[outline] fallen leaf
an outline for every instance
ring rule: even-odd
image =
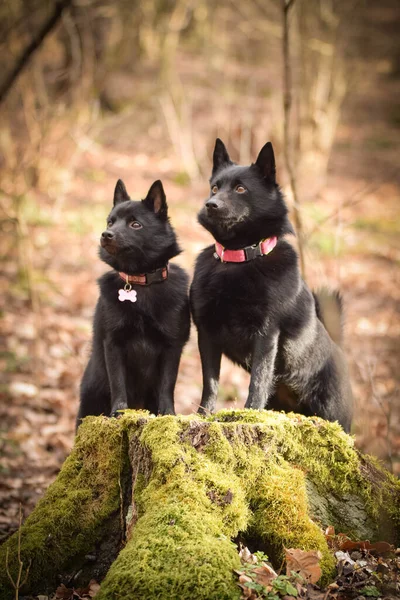
[[[375,551],[379,553],[383,553],[390,552],[394,551],[394,546],[386,542],[376,542],[371,544],[368,540],[364,541],[353,541],[345,535],[340,534],[340,539],[339,548],[342,550],[362,550]]]
[[[267,589],[271,587],[271,582],[277,578],[277,573],[270,567],[267,564],[263,563],[263,565],[259,567],[254,568],[252,571],[253,574],[256,574],[256,582],[266,587]]]
[[[64,584],[59,585],[56,590],[56,594],[55,598],[58,600],[72,600],[74,592],[74,590],[66,587]]]
[[[330,537],[335,536],[335,530],[333,526],[328,526],[325,531],[325,537],[329,538]]]
[[[332,582],[332,583],[328,585],[329,590],[336,590],[340,588],[340,587],[336,582]]]
[[[327,541],[329,548],[333,548],[336,544],[335,543],[336,541],[335,530],[333,526],[328,526],[325,531],[325,537]]]
[[[320,579],[322,572],[319,565],[322,555],[319,551],[306,551],[299,549],[285,549],[286,561],[286,574],[290,577],[292,570],[298,573],[308,582],[315,583]]]
[[[239,584],[239,586],[242,590],[242,594],[241,598],[245,599],[246,600],[251,600],[256,599],[256,596],[254,596],[254,590],[243,584]]]
[[[256,556],[251,553],[247,547],[243,546],[242,546],[239,552],[239,557],[241,561],[242,562],[246,563],[255,564],[258,562]]]
[[[335,554],[336,557],[338,561],[343,562],[347,562],[351,564],[355,564],[355,561],[351,559],[350,554],[349,556],[348,552],[341,551],[337,551]]]
[[[9,391],[12,396],[24,396],[28,398],[32,398],[36,396],[39,390],[34,384],[22,381],[13,381],[9,387]]]
[[[339,576],[345,575],[346,576],[353,572],[356,564],[354,560],[352,560],[348,552],[340,551],[335,552],[335,556],[337,560],[337,568]]]
[[[95,580],[91,580],[89,583],[89,591],[88,593],[91,598],[95,597],[98,592],[100,589],[100,584],[98,584]]]

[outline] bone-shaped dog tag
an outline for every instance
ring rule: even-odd
[[[129,289],[119,289],[118,293],[118,297],[119,301],[123,302],[127,300],[131,302],[136,302],[137,300],[137,293],[135,290]]]

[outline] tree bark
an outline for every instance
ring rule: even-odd
[[[92,578],[101,583],[98,600],[130,599],[239,599],[240,593],[233,570],[240,565],[236,543],[242,540],[252,551],[264,550],[275,565],[281,566],[284,548],[318,549],[322,554],[323,581],[328,581],[333,572],[334,562],[321,528],[331,525],[355,539],[384,540],[396,543],[399,539],[400,489],[398,481],[370,458],[360,455],[354,447],[353,439],[342,431],[339,425],[318,419],[266,411],[222,411],[208,418],[193,415],[186,417],[154,417],[143,411],[126,411],[121,418],[87,417],[80,427],[74,448],[55,481],[17,534],[11,537],[0,550],[0,572],[0,600],[16,598],[12,582],[22,570],[21,581],[29,565],[29,574],[20,592],[26,594],[50,593],[62,581],[69,587],[84,585]]]
[[[298,243],[300,270],[303,278],[306,279],[306,269],[304,251],[305,240],[300,205],[300,200],[298,192],[294,166],[293,167],[290,138],[290,122],[292,103],[292,82],[291,67],[289,25],[289,13],[296,0],[282,0],[283,28],[282,44],[283,58],[283,82],[284,86],[283,99],[284,120],[283,121],[283,143],[285,166],[289,176],[289,180],[293,201],[293,215],[296,233],[298,238]]]

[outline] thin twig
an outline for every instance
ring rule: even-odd
[[[283,44],[284,82],[283,107],[284,109],[284,152],[285,164],[289,177],[290,186],[293,199],[293,214],[296,232],[298,237],[300,267],[303,278],[305,278],[304,237],[303,227],[300,209],[300,204],[294,170],[291,159],[289,130],[292,101],[292,91],[289,38],[289,22],[288,24],[289,11],[294,4],[295,0],[283,0]]]
[[[19,512],[19,521],[18,536],[17,549],[18,561],[19,567],[17,580],[15,581],[10,572],[9,567],[9,548],[7,545],[6,554],[6,572],[15,591],[15,600],[19,600],[19,592],[20,590],[26,582],[28,578],[31,565],[31,559],[29,562],[25,575],[24,579],[21,581],[23,566],[23,562],[21,559],[21,541],[22,519],[22,506],[20,503]]]
[[[122,540],[124,536],[125,525],[124,514],[124,502],[123,491],[121,481],[122,472],[123,450],[123,446],[124,436],[122,432],[121,436],[120,455],[120,464],[118,480],[119,487],[120,501],[120,516],[121,536]]]
[[[7,545],[6,552],[6,571],[9,578],[13,587],[14,587],[15,590],[15,583],[11,574],[9,570],[9,561],[8,563],[9,555],[9,548]]]
[[[208,414],[210,416],[212,415],[212,411],[211,410],[201,406],[202,405],[194,402],[190,402],[192,406],[196,406],[199,410],[200,407],[202,410],[202,412],[200,414],[198,410],[195,412],[190,413],[192,414],[199,414],[204,416]]]
[[[331,213],[322,219],[308,232],[307,237],[309,238],[320,229],[322,225],[335,218],[344,208],[353,207],[363,201],[368,194],[371,194],[377,190],[394,176],[398,173],[398,167],[389,173],[385,178],[385,179],[378,182],[371,182],[363,186],[347,197],[340,205],[340,206]]]
[[[31,41],[18,58],[14,67],[0,86],[0,104],[3,102],[11,89],[14,83],[27,65],[36,51],[40,48],[46,38],[53,30],[58,23],[64,10],[72,4],[72,0],[58,0],[55,5],[53,12],[47,20],[33,37]]]

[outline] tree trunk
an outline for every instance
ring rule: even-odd
[[[328,581],[332,574],[334,562],[321,529],[330,525],[356,539],[398,541],[400,530],[400,488],[398,482],[372,459],[361,455],[354,447],[353,441],[339,426],[319,419],[266,411],[225,411],[207,418],[196,416],[154,417],[143,411],[126,411],[121,418],[88,417],[81,426],[73,450],[56,479],[20,530],[20,563],[18,559],[18,533],[11,537],[0,550],[0,600],[16,597],[10,577],[16,581],[22,561],[22,578],[30,564],[27,580],[20,593],[50,593],[62,581],[71,587],[87,584],[91,577],[102,583],[97,600],[136,599],[238,599],[241,595],[233,572],[240,564],[235,542],[242,541],[253,551],[264,550],[276,566],[281,566],[284,548],[319,549],[322,554],[323,581]]]

